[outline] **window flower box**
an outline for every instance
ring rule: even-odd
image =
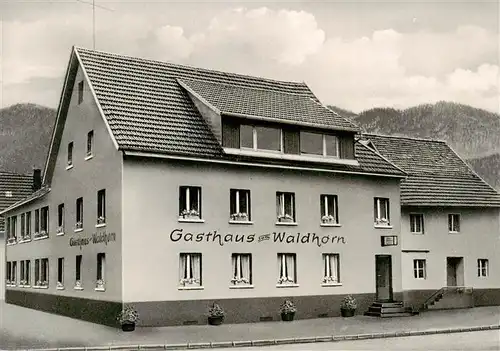
[[[10,237],[7,239],[7,243],[10,244],[16,243],[17,239],[14,235],[13,237]]]
[[[23,242],[24,241],[30,241],[31,240],[31,236],[29,234],[22,237]]]
[[[63,226],[59,226],[58,228],[57,226],[56,233],[57,234],[62,234],[64,232],[64,228]]]
[[[230,219],[233,221],[247,221],[249,220],[248,215],[247,213],[233,213],[235,214],[231,214]]]
[[[75,229],[77,230],[79,229],[83,229],[83,223],[81,222],[77,222],[75,225]]]
[[[27,281],[25,280],[20,280],[19,284],[20,286],[24,286],[27,285]]]
[[[291,215],[287,214],[280,216],[278,216],[278,222],[283,223],[293,223],[294,221],[293,217]]]
[[[194,210],[183,210],[180,215],[181,218],[184,219],[200,219],[200,217],[199,212],[193,209]]]
[[[58,281],[56,285],[57,288],[59,289],[63,289],[64,287],[63,283]]]
[[[195,286],[199,286],[200,284],[200,280],[195,278],[183,278],[185,279],[181,279],[179,283],[181,287],[182,286],[190,286],[194,285]]]
[[[378,218],[375,220],[375,224],[379,226],[389,226],[389,222],[388,219],[384,218]]]
[[[334,284],[338,283],[338,279],[335,278],[330,276],[331,277],[323,277],[322,282],[324,284]]]
[[[282,285],[291,284],[295,284],[295,282],[292,278],[288,277],[282,277],[278,279],[277,284]]]
[[[45,230],[41,230],[40,233],[40,237],[48,236],[47,235],[47,231]]]
[[[80,280],[76,280],[75,283],[75,284],[74,288],[78,289],[82,289],[82,284]]]
[[[321,219],[321,223],[326,224],[337,224],[336,218],[331,215],[323,215]]]
[[[44,281],[39,280],[37,281],[36,282],[36,286],[39,287],[46,287],[48,286],[48,282],[44,280]]]
[[[105,281],[101,279],[100,279],[96,281],[96,289],[104,290],[105,288]]]
[[[234,285],[249,285],[250,283],[249,279],[242,277],[243,278],[238,278],[234,277],[230,282]]]
[[[105,217],[101,216],[100,215],[97,219],[97,223],[98,225],[103,224],[107,223],[106,222],[106,221]]]

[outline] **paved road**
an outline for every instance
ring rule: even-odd
[[[277,350],[336,350],[361,350],[370,351],[387,350],[402,351],[407,350],[420,351],[443,351],[462,350],[473,351],[500,350],[500,330],[494,330],[492,331],[471,332],[465,333],[439,334],[433,335],[364,340],[339,342],[282,345],[278,346],[259,347],[258,349],[266,351]],[[256,351],[255,347],[239,348],[234,350],[241,351]]]

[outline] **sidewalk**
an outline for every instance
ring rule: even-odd
[[[429,311],[413,317],[383,318],[360,316],[348,318],[329,318],[305,320],[298,320],[291,322],[264,322],[252,324],[224,324],[220,326],[211,326],[207,325],[152,328],[137,328],[135,332],[125,333],[117,329],[7,304],[0,301],[0,350],[55,348],[71,347],[83,350],[136,349],[146,349],[149,344],[149,349],[175,349],[244,346],[260,346],[278,343],[288,343],[343,340],[347,339],[391,337],[412,335],[421,335],[439,332],[457,332],[483,329],[500,329],[500,306],[456,310],[436,311]]]

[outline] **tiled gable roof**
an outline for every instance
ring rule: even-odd
[[[500,206],[500,195],[477,175],[444,141],[425,139],[368,134],[364,134],[362,139],[371,141],[381,154],[403,170],[408,173],[408,177],[401,182],[401,201],[402,205],[423,206]]]
[[[76,49],[114,136],[120,148],[124,150],[146,150],[152,152],[186,154],[211,157],[220,155],[220,146],[210,129],[203,120],[177,79],[194,79],[217,83],[232,84],[248,88],[300,95],[315,99],[314,95],[304,83],[284,82],[184,66],[81,49]]]
[[[328,127],[342,130],[356,131],[360,129],[346,119],[322,105],[317,100],[305,95],[261,89],[190,79],[179,79],[180,83],[204,99],[223,114],[260,117],[281,122],[305,123],[322,128]]]
[[[27,197],[33,192],[32,187],[33,183],[33,179],[32,175],[17,174],[15,173],[0,171],[0,211],[5,209],[17,202]],[[0,214],[0,231],[4,231],[4,218]]]
[[[75,52],[83,66],[118,147],[123,150],[155,154],[166,154],[238,161],[244,158],[224,154],[221,146],[193,103],[179,81],[189,82],[193,87],[197,81],[202,83],[195,86],[200,93],[227,112],[251,112],[270,116],[274,115],[266,110],[268,103],[275,101],[274,108],[279,107],[279,118],[299,120],[301,116],[284,105],[288,103],[310,114],[311,122],[321,123],[325,126],[332,127],[331,123],[337,123],[346,129],[357,130],[352,124],[320,104],[317,98],[304,83],[280,81],[178,65],[168,63],[75,48]],[[327,164],[319,164],[321,168],[344,171],[403,176],[403,172],[392,164],[364,146],[356,145],[355,151],[359,165]],[[243,98],[238,106],[238,100],[234,99],[225,102],[215,97],[216,92],[213,87],[223,90],[231,86]],[[262,99],[265,103],[253,103],[257,106],[250,106],[249,98]],[[294,162],[277,162],[293,165]],[[228,100],[230,95],[226,90],[225,95]],[[266,159],[266,163],[275,162]],[[284,116],[288,112],[292,116]]]

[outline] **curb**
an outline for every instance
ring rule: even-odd
[[[101,346],[81,347],[72,347],[37,349],[28,349],[31,351],[85,351],[104,350],[108,351],[119,350],[128,350],[133,351],[138,350],[179,350],[202,349],[249,347],[258,347],[275,345],[298,344],[325,342],[332,342],[389,338],[442,334],[494,330],[500,330],[500,324],[483,326],[452,328],[427,330],[417,331],[400,331],[384,333],[362,334],[331,336],[301,337],[293,338],[272,339],[245,341],[205,342],[192,343],[170,344],[120,345]]]

